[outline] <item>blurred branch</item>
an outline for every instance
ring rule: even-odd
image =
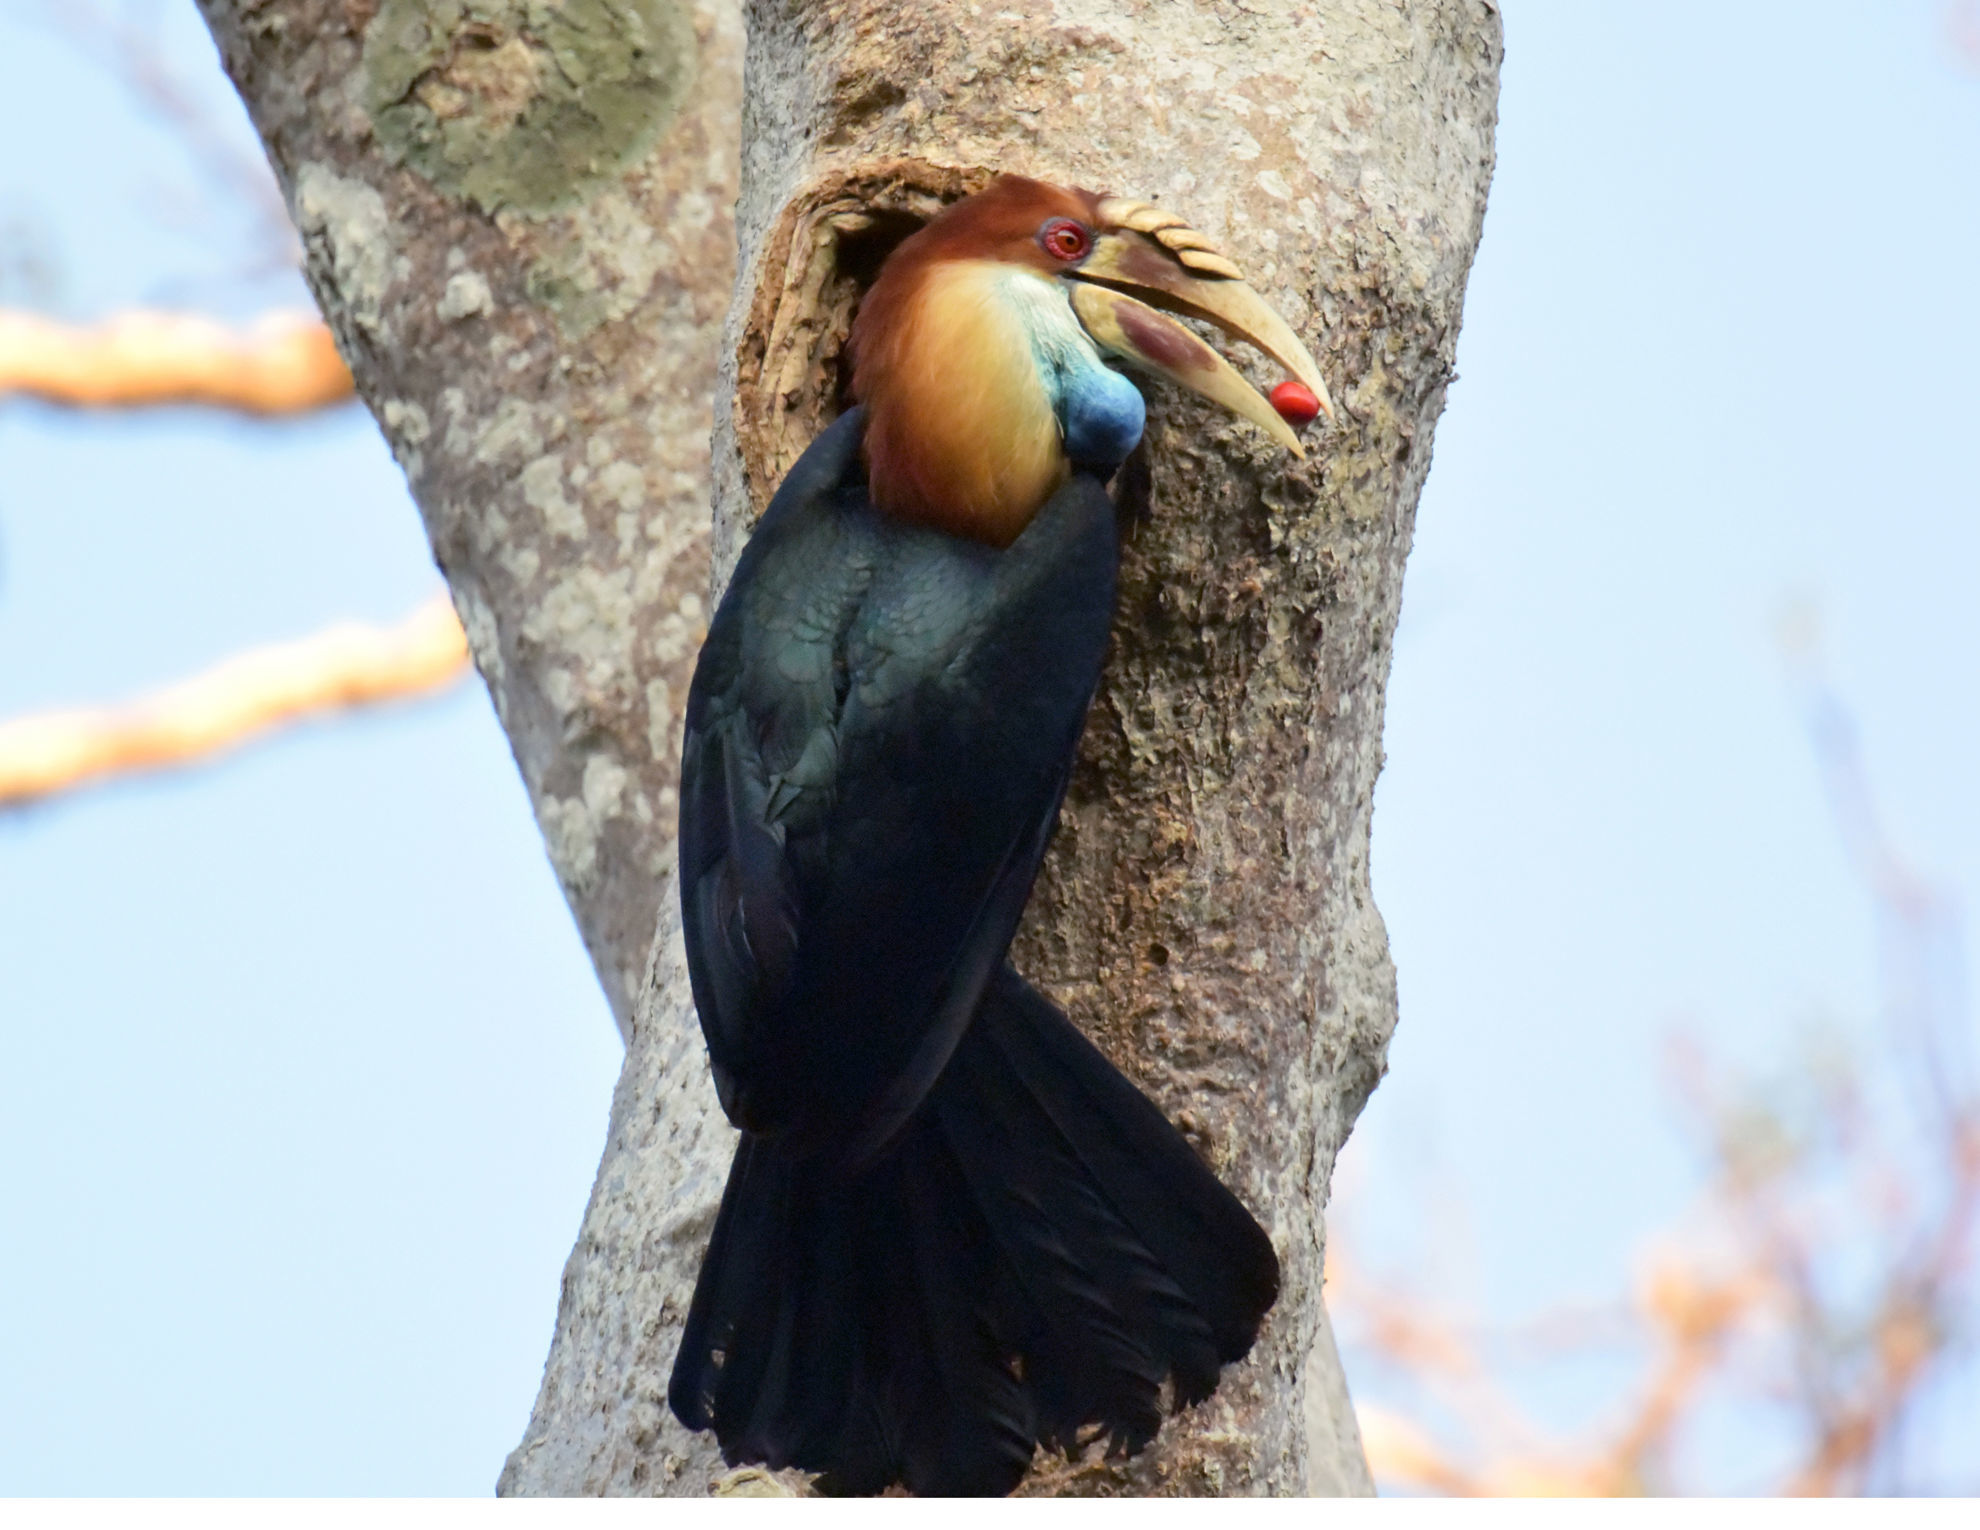
[[[1765,1298],[1767,1282],[1752,1274],[1714,1281],[1676,1260],[1659,1263],[1641,1283],[1629,1311],[1634,1331],[1652,1338],[1654,1353],[1634,1399],[1619,1421],[1601,1430],[1597,1441],[1578,1443],[1550,1438],[1523,1413],[1487,1362],[1477,1336],[1434,1314],[1430,1304],[1392,1280],[1364,1281],[1337,1251],[1338,1236],[1330,1237],[1327,1283],[1335,1309],[1351,1314],[1357,1341],[1412,1378],[1451,1414],[1473,1447],[1462,1452],[1440,1443],[1429,1430],[1389,1409],[1364,1405],[1356,1410],[1372,1471],[1380,1482],[1453,1496],[1635,1496],[1657,1490],[1673,1440],[1718,1366],[1732,1330]]]
[[[1469,1470],[1450,1459],[1438,1442],[1402,1414],[1377,1405],[1363,1404],[1356,1407],[1356,1417],[1370,1469],[1379,1482],[1399,1484],[1453,1497],[1495,1496],[1488,1485]]]
[[[317,716],[433,693],[455,683],[468,668],[467,643],[447,597],[442,593],[391,628],[342,623],[304,639],[238,654],[201,674],[124,706],[51,712],[0,723],[0,810],[125,775],[204,762],[284,726]]]
[[[1687,1438],[1724,1425],[1726,1404],[1785,1428],[1789,1454],[1771,1465],[1775,1490],[1804,1495],[1947,1490],[1911,1449],[1934,1402],[1963,1429],[1971,1416],[1980,1315],[1972,1276],[1980,1225],[1980,1086],[1957,900],[1902,858],[1883,827],[1851,717],[1822,670],[1814,611],[1791,610],[1782,638],[1836,826],[1874,914],[1881,961],[1881,1021],[1860,1046],[1820,1048],[1761,1083],[1737,1078],[1696,1044],[1673,1043],[1673,1081],[1707,1155],[1706,1197],[1637,1283],[1621,1336],[1642,1357],[1617,1419],[1579,1440],[1546,1437],[1520,1413],[1509,1378],[1540,1358],[1534,1334],[1489,1343],[1478,1324],[1455,1321],[1388,1271],[1363,1277],[1338,1210],[1330,1237],[1327,1279],[1345,1347],[1371,1356],[1416,1399],[1408,1412],[1361,1408],[1364,1439],[1378,1481],[1443,1494],[1631,1494],[1696,1490],[1678,1466]],[[1582,1322],[1578,1347],[1588,1355],[1618,1338]],[[1970,1471],[1970,1457],[1956,1455],[1935,1470]],[[1734,1491],[1766,1490],[1763,1481],[1739,1481]]]
[[[12,392],[71,407],[112,408],[194,404],[264,415],[296,415],[341,403],[353,396],[352,382],[327,328],[318,319],[297,314],[268,316],[246,328],[228,328],[203,318],[145,312],[127,313],[90,326],[73,326],[32,314],[0,311],[0,397]]]
[[[1953,46],[1963,63],[1970,69],[1980,70],[1980,0],[1949,0],[1947,16],[1947,30]]]

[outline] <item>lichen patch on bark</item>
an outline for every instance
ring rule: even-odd
[[[627,194],[607,187],[544,230],[544,253],[527,269],[526,293],[554,317],[564,338],[578,343],[604,325],[627,317],[637,309],[667,265],[671,249],[644,220],[641,209]]]
[[[676,115],[694,77],[697,49],[691,17],[675,0],[384,0],[364,31],[363,99],[381,143],[393,159],[414,169],[438,187],[491,213],[507,207],[534,216],[573,206],[599,185],[640,158]]]
[[[323,164],[309,161],[298,168],[294,181],[294,215],[303,239],[321,259],[321,266],[334,282],[339,303],[325,306],[333,323],[343,321],[375,337],[380,332],[395,265],[389,216],[382,196],[363,180],[342,176]]]

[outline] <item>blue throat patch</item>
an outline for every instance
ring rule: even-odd
[[[1064,448],[1072,463],[1107,475],[1120,466],[1138,443],[1145,428],[1145,401],[1133,383],[1104,364],[1098,350],[1078,321],[1060,283],[1028,276],[1012,281],[1011,288],[1040,375],[1060,428]]]
[[[1142,437],[1145,424],[1145,403],[1137,388],[1128,379],[1098,363],[1067,376],[1057,401],[1066,454],[1077,465],[1111,472],[1123,462]]]

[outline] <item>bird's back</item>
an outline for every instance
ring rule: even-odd
[[[687,943],[712,1059],[737,1123],[871,1149],[924,1093],[1012,933],[1051,828],[1104,652],[1117,558],[1112,508],[1096,480],[1076,479],[1013,547],[997,551],[876,512],[843,438],[826,435],[812,451],[853,467],[829,478],[798,468],[765,519],[716,615],[690,697],[683,762],[682,875]]]

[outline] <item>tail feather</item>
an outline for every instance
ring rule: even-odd
[[[853,1405],[864,1383],[859,1324],[846,1322],[841,1309],[849,1294],[861,1288],[856,1262],[860,1237],[858,1220],[837,1197],[823,1197],[822,1214],[815,1220],[810,1248],[793,1252],[811,1261],[798,1267],[807,1286],[799,1329],[804,1338],[796,1354],[785,1428],[788,1464],[859,1452],[848,1442],[858,1420]]]
[[[689,1311],[669,1388],[669,1404],[683,1423],[694,1430],[716,1427],[717,1417],[731,1418],[729,1408],[718,1408],[718,1397],[729,1370],[728,1359],[738,1354],[737,1338],[746,1320],[772,1292],[767,1291],[782,1230],[777,1219],[784,1199],[771,1182],[783,1168],[759,1140],[745,1136],[739,1143]],[[757,1350],[757,1364],[767,1357],[760,1345],[746,1345]]]
[[[900,1480],[918,1494],[1005,1493],[1022,1479],[1036,1443],[1070,1449],[1097,1426],[1118,1450],[1139,1450],[1158,1429],[1164,1380],[1182,1404],[1200,1400],[1216,1386],[1219,1365],[1246,1353],[1278,1288],[1270,1240],[1162,1116],[1049,1002],[1005,968],[927,1101],[888,1153],[850,1178],[766,1139],[743,1137],[697,1287],[669,1392],[675,1413],[692,1428],[715,1428],[726,1457],[818,1471],[827,1490],[869,1493]]]
[[[856,1230],[832,1195],[822,1192],[811,1166],[780,1153],[771,1145],[746,1135],[739,1145],[686,1325],[668,1394],[673,1411],[692,1428],[717,1428],[730,1454],[780,1467],[835,1453],[848,1426],[847,1402],[856,1376],[858,1328],[845,1322],[839,1306],[858,1282],[849,1269]]]
[[[1077,1154],[1091,1182],[1103,1186],[1110,1201],[1213,1329],[1219,1359],[1228,1363],[1248,1352],[1264,1314],[1277,1297],[1278,1264],[1268,1236],[1244,1207],[1214,1176],[1159,1110],[1094,1047],[1055,1006],[1006,967],[989,995],[977,1025]]]
[[[713,1388],[713,1411],[716,1417],[735,1419],[747,1430],[748,1421],[767,1406],[773,1410],[787,1382],[792,1307],[801,1286],[789,1277],[796,1228],[792,1227],[792,1164],[759,1148],[749,1184],[739,1206],[740,1217],[730,1268],[748,1261],[754,1265],[737,1284],[750,1298],[734,1305]]]
[[[1030,1400],[1014,1370],[1007,1336],[998,1332],[994,1319],[997,1251],[947,1145],[931,1140],[897,1159],[910,1246],[901,1253],[919,1297],[908,1304],[920,1313],[925,1335],[926,1375],[921,1409],[910,1418],[900,1457],[908,1488],[920,1494],[1004,1494],[1014,1488],[1031,1462],[1035,1427]]]
[[[830,1196],[816,1194],[795,1175],[786,1187],[785,1233],[774,1256],[780,1277],[776,1299],[767,1307],[769,1360],[747,1393],[748,1373],[738,1369],[737,1400],[748,1398],[749,1416],[737,1447],[740,1454],[781,1466],[831,1451],[841,1431],[854,1373],[852,1359],[858,1336],[834,1312],[836,1293],[849,1287],[841,1255],[850,1241],[847,1220]]]
[[[1039,1395],[1046,1443],[1068,1445],[1083,1424],[1101,1422],[1131,1449],[1145,1443],[1159,1425],[1162,1366],[1129,1299],[1139,1250],[1103,1202],[1084,1184],[1056,1131],[1009,1079],[981,1066],[980,1046],[965,1042],[931,1101],[943,1132],[963,1162],[971,1190],[1036,1317],[1024,1332],[1013,1334]]]

